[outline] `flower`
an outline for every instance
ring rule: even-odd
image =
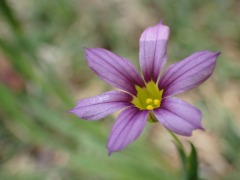
[[[79,117],[91,121],[98,120],[118,110],[123,109],[118,116],[116,121],[111,131],[107,144],[109,155],[114,152],[124,149],[128,145],[137,139],[142,132],[148,120],[149,121],[158,121],[166,128],[174,133],[186,136],[190,136],[195,129],[203,129],[201,125],[201,111],[181,99],[173,97],[172,96],[189,90],[197,86],[202,83],[211,76],[215,68],[216,60],[220,53],[219,52],[201,51],[197,52],[178,62],[169,66],[160,78],[160,74],[167,60],[166,54],[167,48],[167,44],[170,32],[169,27],[165,25],[160,21],[156,26],[148,27],[142,34],[140,38],[140,45],[139,60],[143,78],[141,76],[131,62],[126,59],[111,52],[105,49],[99,48],[86,48],[85,51],[89,67],[104,81],[121,90],[113,90],[94,97],[88,98],[78,101],[76,106],[69,111]]]

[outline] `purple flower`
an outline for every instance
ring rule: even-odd
[[[105,49],[99,48],[89,48],[85,49],[87,60],[90,67],[100,78],[111,85],[120,89],[107,92],[97,96],[80,100],[74,108],[69,111],[79,117],[91,121],[98,120],[120,109],[123,109],[119,115],[111,131],[107,145],[109,155],[114,152],[121,150],[134,141],[140,136],[148,120],[154,122],[158,121],[166,128],[175,133],[186,136],[190,136],[195,129],[203,129],[201,125],[201,111],[184,101],[171,96],[190,90],[202,83],[211,76],[215,68],[216,60],[220,53],[219,52],[201,51],[195,53],[177,63],[170,65],[160,78],[160,74],[167,60],[166,54],[167,48],[167,44],[170,32],[169,27],[165,25],[160,21],[156,26],[148,27],[142,34],[140,38],[140,45],[139,60],[143,78],[141,76],[131,62],[126,59],[111,52]]]

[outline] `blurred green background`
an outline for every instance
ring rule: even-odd
[[[158,124],[148,124],[144,132],[137,141],[124,150],[108,157],[105,145],[116,115],[110,116],[101,121],[93,122],[83,121],[66,112],[73,107],[78,99],[97,95],[112,88],[97,77],[87,66],[83,50],[84,47],[101,47],[106,48],[129,59],[138,66],[138,41],[142,32],[146,27],[154,25],[162,18],[165,25],[170,25],[171,33],[168,49],[168,64],[181,60],[196,51],[203,50],[222,51],[213,76],[199,88],[179,96],[198,107],[203,113],[203,124],[206,132],[196,131],[191,138],[180,137],[189,149],[187,141],[193,142],[198,150],[200,163],[200,178],[205,179],[239,179],[240,175],[240,81],[240,0],[204,0],[200,1],[182,0],[178,1],[170,0],[108,0],[104,1],[96,0],[0,0],[0,179],[8,180],[40,180],[45,179],[49,180],[82,179],[96,180],[135,179],[181,179],[180,164],[176,149],[167,131]]]

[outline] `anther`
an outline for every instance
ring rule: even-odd
[[[146,104],[149,104],[153,102],[154,101],[150,98],[147,98],[146,100]]]
[[[152,105],[148,105],[146,109],[149,110],[153,110],[153,106]]]
[[[158,99],[154,99],[153,103],[154,101],[154,105],[159,106],[160,104],[160,100]]]

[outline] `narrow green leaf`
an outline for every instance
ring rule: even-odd
[[[187,180],[185,179],[187,179],[187,171],[186,167],[187,161],[187,157],[184,150],[182,146],[180,146],[176,143],[174,144],[176,145],[178,152],[179,156],[181,160],[182,166],[182,175],[183,179]]]
[[[13,45],[13,44],[6,41],[0,38],[0,47],[8,59],[16,70],[20,73],[26,77],[30,79],[33,77],[33,73],[34,73],[32,69],[31,64],[22,56],[22,52]]]
[[[190,142],[191,148],[191,152],[187,160],[188,161],[187,166],[187,176],[188,178],[186,179],[191,180],[197,180],[198,178],[198,163],[197,152],[193,144],[191,143]]]
[[[13,12],[9,5],[8,4],[6,0],[1,0],[0,3],[0,13],[1,11],[4,17],[5,17],[7,21],[10,25],[13,31],[17,32],[15,33],[20,33],[21,31],[21,25],[16,18],[16,17]]]

